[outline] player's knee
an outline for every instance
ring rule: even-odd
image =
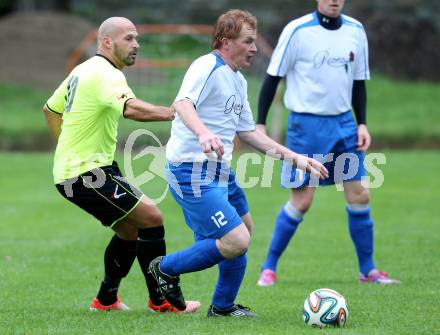
[[[226,258],[229,259],[237,257],[243,255],[247,250],[249,246],[249,243],[250,239],[249,235],[242,235],[240,236],[230,240],[226,243],[225,242],[221,243],[220,242],[219,249],[220,253]]]
[[[308,211],[312,203],[312,198],[303,198],[301,199],[296,199],[295,204],[293,205],[295,208],[295,209],[304,214],[305,213]]]
[[[249,246],[249,238],[244,238],[235,242],[231,251],[233,252],[235,258],[245,253],[247,250]]]
[[[158,208],[155,208],[151,210],[150,209],[149,213],[144,216],[139,224],[141,229],[147,228],[158,227],[163,225],[163,216],[162,214]]]
[[[230,259],[235,258],[244,254],[247,250],[247,246],[243,245],[237,245],[226,249],[223,249],[221,252],[222,256],[226,258],[226,259]]]
[[[116,234],[120,239],[128,241],[135,241],[137,240],[138,230],[136,227],[125,222],[121,222],[113,227],[112,229],[116,232]]]
[[[370,201],[370,193],[368,189],[366,188],[360,188],[360,189],[350,193],[347,197],[348,202],[354,204],[368,204]]]
[[[162,213],[158,210],[151,215],[150,222],[152,227],[156,227],[164,225],[163,224],[163,218]]]

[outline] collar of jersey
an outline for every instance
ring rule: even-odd
[[[212,51],[211,54],[213,54],[216,58],[216,63],[220,65],[226,65],[224,60],[221,57],[216,51]]]
[[[116,65],[109,59],[103,55],[102,54],[98,54],[98,53],[95,55],[103,58],[108,61],[111,65],[117,69]]]
[[[322,14],[318,11],[316,11],[316,15],[318,19],[321,26],[326,29],[331,30],[335,30],[339,29],[342,25],[342,19],[341,15],[335,18],[329,17]]]

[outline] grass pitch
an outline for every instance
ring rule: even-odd
[[[379,75],[374,75],[372,80],[368,84],[368,108],[367,117],[369,129],[373,138],[373,145],[378,138],[383,142],[381,147],[387,146],[387,139],[402,142],[408,146],[417,141],[422,142],[426,139],[431,145],[434,140],[438,143],[440,131],[440,113],[438,113],[438,100],[439,84],[418,82],[402,82],[391,80]],[[0,83],[0,101],[1,105],[0,114],[0,143],[4,148],[17,147],[35,147],[35,140],[36,136],[40,141],[48,142],[47,129],[44,118],[41,111],[42,107],[52,92],[8,85]],[[159,74],[158,78],[140,73],[136,74],[139,79],[128,80],[130,85],[138,97],[156,104],[170,105],[175,98],[185,71],[181,70],[169,70]],[[249,100],[255,117],[257,110],[257,101],[261,85],[261,77],[247,75],[249,87]],[[154,122],[143,125],[157,134],[164,142],[169,136],[171,122]],[[133,130],[143,126],[139,123],[121,118],[119,129],[120,138],[126,138]],[[283,107],[280,97],[277,106],[283,111],[279,121],[285,124],[288,114],[287,110]],[[268,129],[272,129],[271,124],[276,116],[273,110],[268,114]],[[146,85],[140,79],[146,79],[150,84]],[[163,75],[165,79],[159,76]]]
[[[376,225],[375,256],[377,265],[402,281],[402,285],[389,287],[357,283],[357,269],[355,255],[348,233],[343,195],[332,187],[320,189],[310,212],[300,227],[279,265],[279,282],[273,288],[257,288],[256,281],[270,241],[274,218],[289,193],[279,187],[277,173],[270,188],[255,188],[246,190],[256,227],[248,257],[248,269],[237,302],[251,307],[260,315],[257,320],[208,319],[205,315],[215,283],[217,268],[182,276],[182,288],[187,299],[199,299],[203,304],[201,312],[193,315],[151,314],[146,311],[146,290],[141,272],[137,263],[121,285],[120,294],[133,311],[125,313],[90,313],[87,306],[97,292],[103,269],[103,251],[112,234],[91,217],[62,198],[52,185],[51,169],[52,154],[22,154],[0,153],[0,210],[2,221],[0,232],[0,334],[318,334],[432,334],[440,332],[438,318],[440,307],[437,297],[440,291],[438,272],[440,261],[439,196],[440,180],[437,175],[440,167],[437,151],[416,152],[386,152],[387,164],[382,167],[386,181],[381,188],[372,190],[372,208]],[[304,325],[302,319],[302,305],[307,293],[321,287],[329,287],[341,292],[347,299],[350,313],[347,325],[342,329],[313,329]],[[164,213],[169,253],[192,243],[192,234],[185,224],[180,209],[169,195],[159,206]],[[165,182],[157,177],[141,188],[149,195],[160,194]],[[259,176],[259,168],[249,166],[248,176]]]

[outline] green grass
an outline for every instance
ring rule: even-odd
[[[440,331],[438,320],[440,309],[437,297],[440,290],[438,271],[440,263],[439,196],[440,180],[437,176],[440,166],[437,151],[386,152],[387,163],[383,168],[385,179],[383,187],[372,190],[372,204],[376,227],[376,264],[404,282],[401,286],[358,285],[355,255],[347,231],[343,194],[331,188],[319,189],[314,205],[282,259],[279,268],[279,283],[273,288],[257,288],[255,284],[261,264],[266,254],[274,219],[289,192],[278,187],[278,177],[274,176],[272,188],[255,188],[246,190],[256,227],[249,253],[247,273],[237,301],[250,306],[260,315],[257,320],[206,319],[205,314],[215,284],[216,268],[182,276],[182,286],[187,299],[198,299],[203,303],[202,311],[194,315],[151,315],[145,311],[146,291],[142,276],[137,263],[121,287],[120,294],[133,310],[127,313],[90,313],[87,308],[92,298],[96,294],[103,270],[102,256],[111,233],[92,218],[62,198],[52,185],[51,169],[52,154],[0,153],[0,211],[2,219],[0,238],[0,292],[2,307],[0,311],[0,334],[318,334],[434,334]],[[348,300],[350,315],[346,328],[321,330],[308,328],[302,323],[301,308],[307,293],[319,287],[329,287],[341,292]],[[179,207],[168,197],[159,205],[164,214],[169,253],[192,244],[192,234],[185,224]],[[157,178],[141,188],[148,194],[154,196],[163,190],[164,181]],[[258,176],[261,171],[258,167],[249,167],[249,176]],[[148,162],[136,162],[137,172]]]
[[[376,75],[368,85],[368,111],[367,116],[369,129],[373,137],[373,144],[376,139],[388,140],[402,139],[407,142],[428,141],[440,141],[440,113],[438,113],[437,98],[440,87],[439,84],[411,82],[398,82]],[[0,125],[0,138],[3,148],[8,148],[17,143],[33,143],[36,137],[43,140],[49,138],[41,108],[52,92],[41,90],[0,84],[0,117],[2,121]],[[163,71],[151,70],[147,73],[137,73],[129,82],[138,97],[157,104],[170,105],[176,95],[185,71],[184,69]],[[142,124],[128,120],[122,119],[119,128],[120,138],[125,138],[135,129],[145,127],[156,133],[165,142],[169,136],[170,122]],[[249,88],[249,99],[255,116],[257,103],[261,82],[261,78],[248,76]],[[283,110],[282,123],[287,123],[287,112],[283,107],[279,107]],[[268,119],[270,125],[274,116],[273,110]]]
[[[206,53],[210,52],[211,37],[209,34],[191,35],[161,34],[146,34],[137,39],[140,45],[140,55],[147,58],[154,59],[186,59],[190,61]]]
[[[439,117],[438,108],[438,99],[440,88],[440,84],[427,83],[421,82],[404,82],[394,81],[378,75],[373,75],[372,80],[368,82],[368,107],[369,111],[367,117],[372,134],[384,135],[393,137],[402,136],[413,138],[433,136],[439,138],[440,130],[440,123],[437,122]]]

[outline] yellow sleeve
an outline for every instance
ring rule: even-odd
[[[49,111],[50,111],[57,114],[63,114],[64,112],[66,100],[66,93],[67,82],[69,77],[67,77],[55,91],[49,99],[47,100],[46,105]]]
[[[109,80],[104,80],[101,82],[102,88],[100,91],[101,97],[101,101],[107,105],[111,105],[111,108],[119,111],[122,115],[126,101],[130,99],[136,98],[130,87],[128,85],[126,81],[125,77],[122,72],[114,73],[114,75],[109,78],[103,78],[106,79],[111,79]]]

